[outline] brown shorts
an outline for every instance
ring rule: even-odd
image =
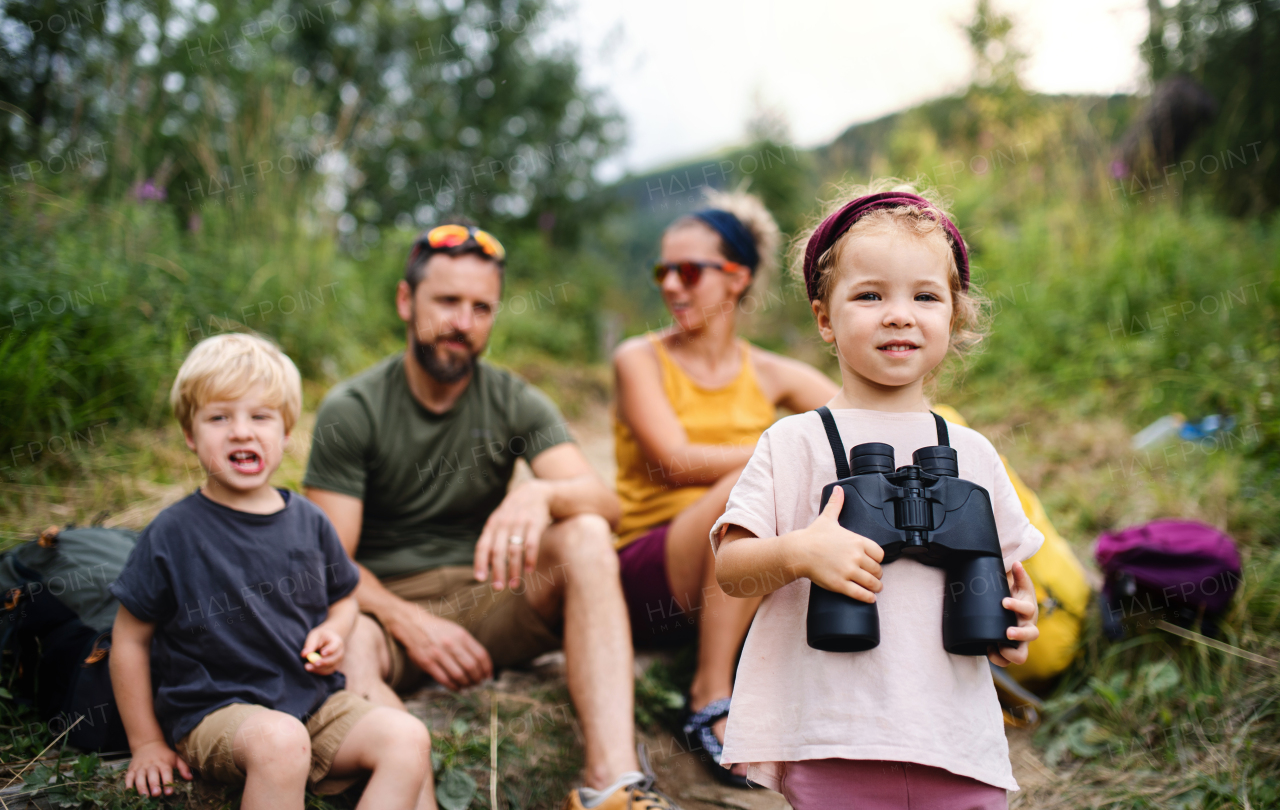
[[[176,752],[205,779],[237,785],[245,783],[245,774],[234,762],[234,739],[239,728],[249,716],[268,709],[260,705],[235,703],[213,711],[177,744]],[[339,793],[359,781],[360,776],[325,779],[341,744],[355,724],[374,708],[373,704],[351,692],[340,690],[329,697],[306,723],[312,746],[312,763],[308,781],[314,791],[321,795]]]
[[[550,586],[545,580],[539,580],[536,574],[523,580],[517,588],[494,591],[489,583],[476,582],[471,566],[446,566],[426,571],[383,580],[382,584],[395,595],[414,603],[432,615],[455,622],[472,634],[488,652],[495,667],[505,667],[526,662],[546,652],[560,649],[562,642],[559,628],[552,627],[536,612],[525,597],[526,589]],[[399,693],[416,691],[430,679],[409,657],[403,645],[384,629],[391,654],[391,672],[387,683]]]

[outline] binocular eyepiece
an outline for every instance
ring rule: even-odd
[[[824,508],[836,486],[846,493],[839,520],[841,526],[877,542],[885,552],[883,565],[905,556],[946,571],[942,623],[943,647],[957,655],[984,655],[990,646],[1013,646],[1006,629],[1016,625],[1016,616],[1001,604],[1010,595],[989,493],[981,486],[958,477],[958,453],[948,445],[944,423],[938,418],[940,445],[917,449],[912,458],[913,464],[895,469],[894,447],[883,443],[866,443],[853,447],[845,468],[843,448],[830,413],[820,409],[834,452],[838,446],[837,465],[839,480],[824,487],[820,506]],[[880,641],[877,606],[811,585],[807,623],[808,645],[831,652],[854,652],[875,648]]]
[[[895,452],[892,446],[882,443],[866,443],[855,446],[850,452],[850,467],[854,476],[873,473],[890,474],[895,472]],[[940,445],[918,449],[912,455],[913,464],[930,475],[958,478],[958,457],[956,451],[949,446]]]

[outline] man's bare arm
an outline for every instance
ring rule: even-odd
[[[566,442],[543,452],[533,459],[530,465],[539,485],[547,489],[549,511],[553,519],[559,520],[579,514],[588,513],[601,515],[614,527],[621,518],[621,506],[616,494],[597,474],[578,446],[571,442]]]
[[[381,625],[403,644],[412,660],[436,680],[448,688],[457,689],[472,685],[492,676],[492,660],[481,644],[457,623],[431,615],[416,605],[395,595],[366,567],[357,563],[361,579],[354,593],[361,610],[376,617]],[[363,501],[350,495],[307,487],[304,495],[326,513],[336,530],[344,548],[353,560],[359,544],[363,517]]]
[[[495,590],[517,586],[521,576],[533,572],[537,562],[542,534],[551,522],[583,514],[596,514],[605,518],[611,526],[616,526],[621,512],[617,497],[595,472],[576,444],[564,443],[544,451],[529,463],[536,478],[513,488],[487,520],[477,544],[474,561],[476,579],[485,581],[493,571],[492,583]]]

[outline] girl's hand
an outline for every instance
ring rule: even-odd
[[[173,770],[176,769],[183,778],[188,781],[192,780],[192,773],[186,762],[163,741],[156,741],[142,745],[133,752],[125,777],[125,789],[135,788],[140,795],[157,797],[161,795],[173,795]]]
[[[1012,610],[1018,617],[1018,625],[1007,630],[1008,639],[1021,642],[1015,647],[990,647],[988,657],[992,663],[1002,667],[1025,663],[1028,657],[1028,644],[1039,636],[1039,631],[1035,624],[1038,617],[1038,606],[1034,586],[1029,576],[1020,562],[1015,562],[1008,575],[1011,592],[1011,597],[1003,599],[1003,607]]]
[[[339,631],[325,622],[313,629],[306,637],[301,655],[307,662],[303,667],[309,672],[319,675],[329,675],[337,670],[345,654],[345,639]],[[318,662],[311,657],[313,653],[319,658]]]
[[[825,589],[865,602],[875,603],[875,593],[881,590],[883,550],[876,542],[839,526],[838,519],[844,500],[843,487],[835,487],[826,506],[816,520],[802,532],[803,540],[799,573]]]

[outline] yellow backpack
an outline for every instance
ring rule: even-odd
[[[1044,544],[1034,556],[1023,563],[1035,586],[1039,607],[1039,639],[1030,643],[1028,660],[1025,664],[1008,667],[1007,671],[1021,684],[1030,685],[1041,683],[1059,674],[1069,665],[1077,651],[1082,627],[1092,596],[1085,570],[1067,543],[1057,532],[1044,510],[1036,494],[1021,479],[1002,454],[1001,459],[1018,495],[1025,513],[1030,521],[1045,537]],[[959,413],[949,406],[935,405],[932,409],[945,419],[961,426],[969,426]]]

